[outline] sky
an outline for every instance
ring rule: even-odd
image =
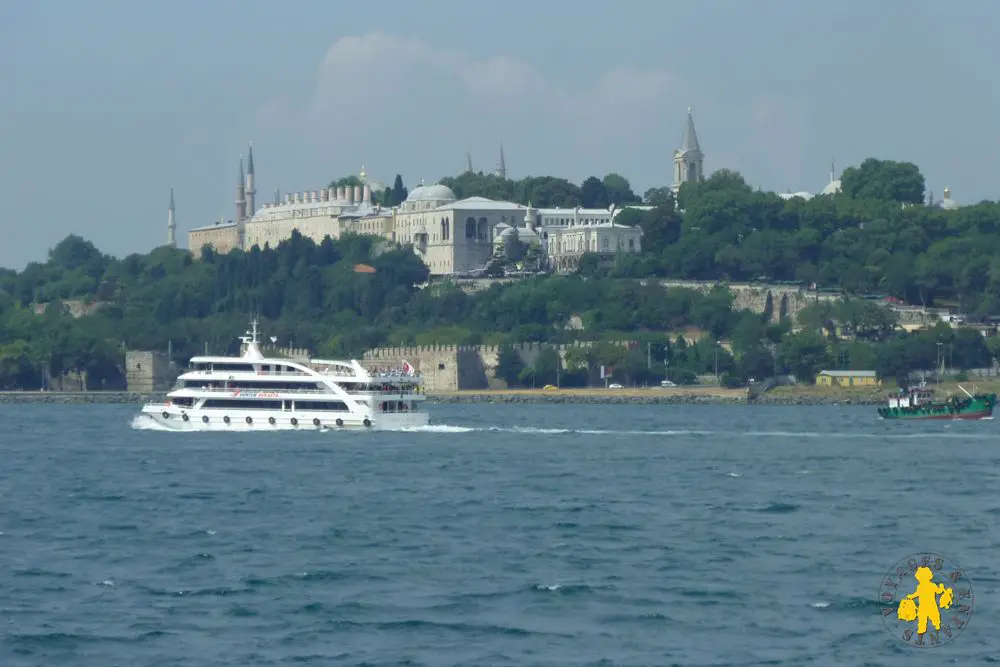
[[[169,188],[175,188],[179,245],[186,246],[187,229],[233,218],[239,158],[253,144],[258,205],[282,193],[318,189],[365,166],[370,178],[390,183],[398,172],[409,188],[463,172],[469,152],[476,170],[493,171],[503,144],[509,178],[553,174],[579,183],[588,176],[621,172],[638,192],[672,182],[671,152],[681,143],[687,109],[691,106],[708,173],[720,168],[738,169],[751,184],[767,190],[818,192],[828,182],[832,160],[837,172],[868,157],[916,162],[937,199],[946,185],[961,204],[999,198],[1000,98],[995,85],[1000,4],[973,0],[840,0],[832,3],[768,0],[657,1],[389,0],[367,3],[320,0],[175,0],[155,3],[130,0],[27,0],[0,5],[0,193],[6,212],[0,219],[0,267],[21,269],[72,233],[119,257],[165,244]]]

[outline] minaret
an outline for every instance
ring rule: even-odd
[[[691,108],[689,106],[686,126],[680,149],[674,151],[673,157],[674,167],[674,183],[672,189],[676,192],[684,182],[696,182],[704,179],[704,169],[703,165],[704,155],[701,150],[695,129]]]
[[[467,152],[467,161],[466,172],[469,173],[474,173],[474,171],[471,156],[471,152]]]
[[[255,198],[256,192],[255,185],[252,143],[249,147],[246,180],[246,204],[245,217],[251,218],[255,213]]]
[[[502,179],[506,180],[506,170],[504,152],[502,142],[500,148],[500,153],[499,162],[496,170],[495,175]]]
[[[176,247],[176,230],[175,211],[174,192],[171,186],[168,210],[167,231],[167,245],[171,247]]]
[[[235,203],[236,207],[234,222],[241,222],[246,216],[247,204],[245,196],[245,179],[243,157],[241,154],[239,163],[238,182],[236,192],[236,199]]]

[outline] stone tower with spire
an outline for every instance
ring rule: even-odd
[[[682,183],[689,182],[696,182],[704,179],[704,155],[701,150],[695,129],[691,107],[688,108],[687,122],[680,148],[673,153],[674,173],[674,180],[672,188],[675,192],[679,189]]]
[[[170,192],[168,211],[167,230],[167,245],[170,247],[176,247],[176,227],[175,212],[174,191],[172,186]]]
[[[250,218],[255,214],[255,194],[256,196],[254,165],[252,147],[252,143],[248,147],[248,157],[246,179],[246,202],[245,217]]]
[[[246,218],[247,202],[246,203],[245,189],[246,181],[245,177],[243,156],[241,154],[239,164],[238,181],[236,186],[235,213],[234,222],[238,223]]]
[[[500,152],[499,161],[496,169],[494,175],[502,179],[506,180],[507,176],[504,153],[503,146],[501,142],[500,148]]]

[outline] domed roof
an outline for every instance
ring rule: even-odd
[[[415,201],[421,199],[426,188],[427,187],[422,185],[408,192],[407,196],[406,201]]]
[[[836,194],[841,192],[841,182],[839,179],[830,182],[822,190],[821,194],[825,195]]]
[[[421,190],[420,199],[424,200],[445,201],[455,201],[457,198],[454,192],[446,186],[439,184],[435,184],[417,189]]]

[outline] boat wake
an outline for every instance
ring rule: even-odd
[[[688,436],[723,437],[744,436],[766,438],[823,438],[916,439],[931,438],[946,439],[950,438],[963,439],[978,437],[979,433],[951,433],[945,432],[893,433],[786,431],[734,431],[681,429],[663,430],[650,429],[646,430],[590,429],[560,428],[514,427],[475,427],[439,424],[431,424],[424,426],[399,429],[395,432],[445,434],[484,433],[515,433],[527,435],[626,435],[653,436]]]
[[[723,438],[736,436],[766,438],[823,438],[912,439],[934,438],[941,439],[965,439],[977,437],[978,433],[930,432],[905,433],[826,432],[806,431],[735,431],[680,429],[648,429],[644,430],[630,429],[592,429],[484,426],[480,427],[440,424],[431,424],[423,426],[379,430],[384,433],[441,434],[494,433],[514,433],[528,436],[591,435],[613,436],[618,435],[645,436],[649,437],[696,436],[715,438]],[[137,414],[130,425],[135,430],[180,433],[205,433],[206,431],[195,429],[173,429]],[[254,431],[239,430],[238,433],[272,433],[276,431],[261,429]],[[325,428],[319,431],[326,433],[337,433],[341,429]],[[313,428],[303,428],[298,432],[313,433],[318,431]],[[279,432],[286,433],[291,431],[286,429]]]

